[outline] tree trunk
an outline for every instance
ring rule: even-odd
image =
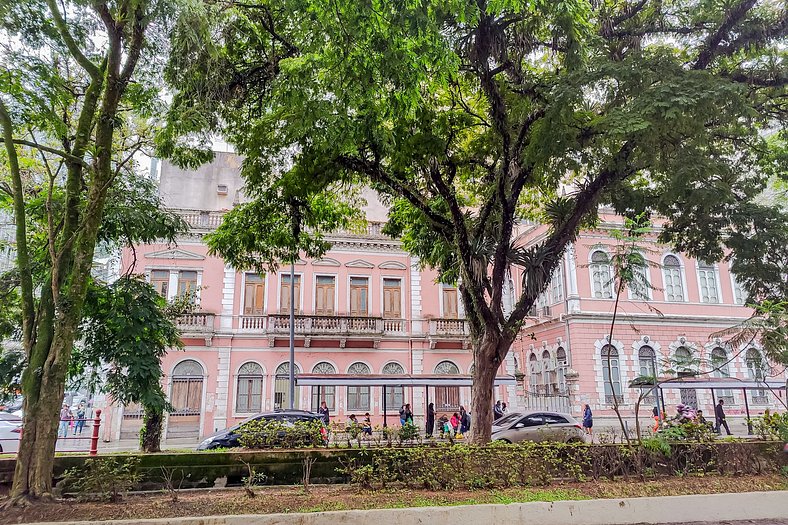
[[[160,448],[163,426],[163,411],[150,407],[144,407],[144,413],[143,427],[140,432],[140,445],[142,452],[148,453],[161,452]]]
[[[471,409],[472,425],[471,423],[472,439],[473,444],[485,444],[491,441],[491,429],[493,422],[493,407],[495,403],[494,394],[494,382],[499,368],[511,344],[489,336],[483,336],[481,341],[474,349],[473,387]]]

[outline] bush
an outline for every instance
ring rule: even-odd
[[[294,423],[278,421],[255,420],[244,424],[238,431],[240,444],[244,447],[250,449],[283,448],[291,449],[300,448],[313,448],[326,446],[325,429],[320,421],[299,421]]]
[[[788,442],[788,413],[771,413],[767,408],[762,416],[751,419],[751,423],[753,427],[753,431],[763,439],[768,440],[776,439],[784,442]]]
[[[527,442],[518,444],[493,443],[483,446],[461,444],[365,450],[350,459],[340,471],[354,484],[366,489],[381,487],[394,483],[434,490],[447,490],[549,485],[555,480],[581,481],[587,478],[653,478],[664,476],[711,473],[732,474],[759,474],[765,469],[777,470],[775,457],[766,456],[758,443],[733,442],[722,444],[683,442],[670,442],[662,438],[653,438],[640,445],[599,445]]]
[[[139,464],[139,458],[127,458],[109,457],[104,459],[89,459],[80,467],[69,469],[64,473],[63,486],[64,491],[73,492],[82,500],[94,500],[115,502],[120,501],[123,495],[137,484],[141,478],[138,468]]]

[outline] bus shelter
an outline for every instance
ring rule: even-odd
[[[711,392],[713,405],[717,406],[717,390],[736,390],[741,391],[743,396],[746,416],[748,421],[748,433],[752,434],[752,426],[750,422],[750,403],[748,397],[748,391],[767,391],[785,401],[786,382],[773,380],[745,380],[732,377],[715,378],[711,377],[684,376],[678,377],[657,378],[649,380],[641,378],[632,381],[629,387],[643,391],[656,390],[658,403],[662,408],[662,413],[667,414],[664,396],[664,390],[677,390],[694,391],[707,389]]]
[[[295,379],[297,386],[337,386],[346,387],[350,386],[383,387],[391,386],[402,387],[423,387],[425,391],[425,406],[429,405],[429,387],[473,387],[472,375],[419,375],[401,374],[397,375],[385,374],[297,374]],[[516,380],[514,376],[505,375],[495,377],[494,386],[516,386]],[[382,408],[385,428],[387,425],[387,410],[386,389],[382,388]]]

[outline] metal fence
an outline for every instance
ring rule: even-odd
[[[530,392],[526,391],[522,397],[525,408],[529,410],[541,410],[566,413],[571,411],[569,396],[564,394],[549,394]]]

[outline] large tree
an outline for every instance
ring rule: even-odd
[[[21,380],[24,394],[24,427],[10,500],[12,504],[50,495],[59,411],[72,349],[82,317],[94,251],[102,232],[102,226],[113,227],[103,219],[112,209],[112,192],[126,190],[118,185],[133,162],[134,155],[145,145],[149,119],[157,112],[156,49],[164,41],[158,31],[175,5],[171,2],[128,0],[84,2],[80,1],[31,0],[24,2],[0,1],[0,47],[0,124],[5,152],[4,189],[8,191],[15,215],[17,264],[21,311],[21,339],[28,363]],[[29,174],[20,159],[21,148],[29,148],[43,164],[41,179]],[[34,214],[44,218],[42,236],[31,230]],[[137,240],[157,238],[156,232]],[[34,289],[40,283],[40,298]]]
[[[368,185],[380,192],[390,206],[388,232],[401,238],[406,249],[440,271],[441,280],[459,283],[474,349],[473,440],[484,443],[490,439],[494,378],[530,309],[581,226],[592,223],[602,202],[631,217],[644,211],[666,216],[660,239],[694,256],[720,260],[731,233],[752,231],[756,213],[772,214],[768,205],[753,206],[769,170],[783,170],[784,158],[774,153],[765,131],[783,127],[786,115],[785,35],[788,30],[788,13],[783,3],[751,0],[700,2],[685,0],[584,1],[452,0],[410,2],[381,0],[241,0],[201,5],[182,16],[172,41],[168,78],[175,93],[169,127],[161,142],[162,150],[183,162],[198,159],[190,154],[213,133],[222,133],[246,158],[243,171],[248,186],[257,190],[309,181],[316,193],[339,182]],[[549,222],[549,233],[534,246],[523,248],[515,240],[515,224],[524,218]],[[523,269],[523,290],[509,316],[503,310],[504,283],[513,264]]]

